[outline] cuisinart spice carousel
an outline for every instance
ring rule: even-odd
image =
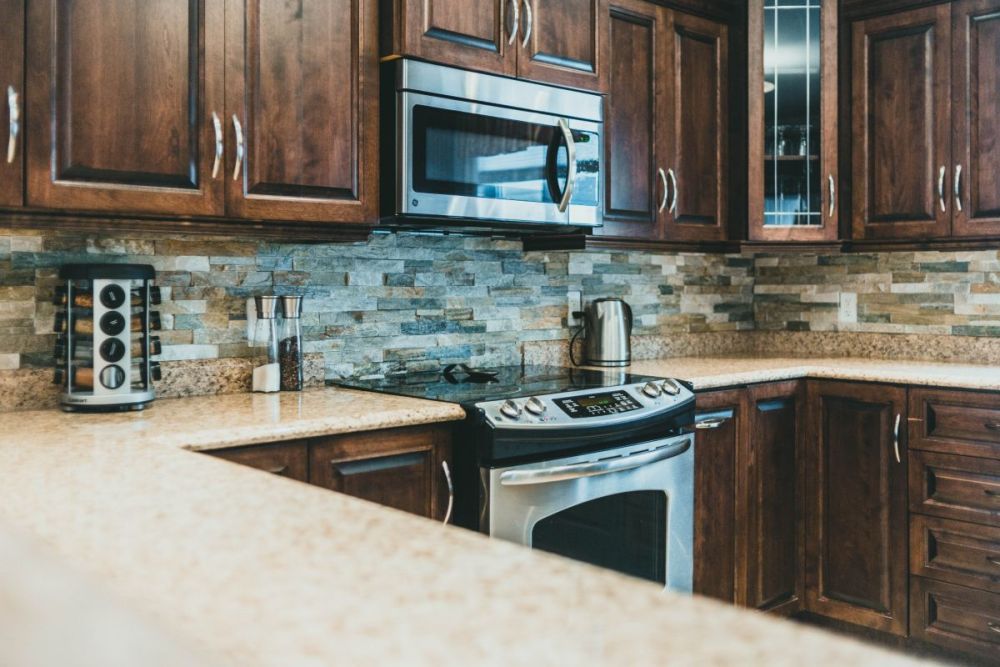
[[[54,303],[62,309],[56,312],[54,328],[58,336],[55,348],[55,383],[63,386],[61,402],[66,411],[113,411],[141,409],[155,398],[152,381],[161,379],[159,363],[150,359],[161,352],[160,339],[150,333],[161,328],[160,313],[150,307],[160,303],[160,290],[151,283],[155,276],[154,267],[147,265],[111,264],[72,264],[61,267],[59,277],[61,281],[54,294]]]

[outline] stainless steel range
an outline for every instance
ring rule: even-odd
[[[455,441],[455,523],[501,538],[655,581],[671,590],[691,592],[693,572],[694,440],[689,428],[694,417],[694,396],[689,387],[675,380],[633,375],[619,370],[597,371],[537,366],[478,371],[451,369],[442,374],[410,375],[390,379],[340,382],[353,387],[461,403],[469,414]]]

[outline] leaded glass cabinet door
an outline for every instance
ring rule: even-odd
[[[837,239],[839,211],[837,156],[837,9],[835,0],[752,0],[749,4],[749,110],[750,114],[749,161],[749,238],[754,241],[831,241]]]

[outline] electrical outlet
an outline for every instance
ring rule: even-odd
[[[574,318],[574,313],[582,311],[582,293],[579,291],[568,291],[568,303],[567,326],[572,327],[582,326],[582,319]]]

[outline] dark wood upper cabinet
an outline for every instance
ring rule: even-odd
[[[802,439],[803,387],[800,381],[792,381],[751,386],[748,390],[748,435],[746,548],[747,558],[746,594],[743,603],[750,607],[786,614],[791,614],[802,610],[805,581],[803,572],[804,544],[803,522],[804,502]]]
[[[377,214],[378,97],[377,30],[375,0],[301,0],[291,3],[260,0],[228,0],[226,8],[226,114],[222,121],[230,140],[226,172],[228,215],[264,219],[357,222],[373,221]],[[244,151],[238,167],[237,122],[241,129]]]
[[[810,504],[807,516],[806,611],[898,635],[907,634],[907,575],[908,571],[907,502],[906,393],[903,387],[830,381],[808,381],[809,420],[807,490]]]
[[[738,584],[746,574],[739,570],[745,561],[737,557],[737,517],[742,509],[738,488],[739,471],[744,470],[744,441],[747,431],[745,391],[738,389],[697,394],[697,423],[695,449],[695,523],[694,592],[729,602],[737,602]]]
[[[658,37],[665,33],[666,10],[643,0],[611,0],[609,8],[610,25],[606,59],[609,93],[605,103],[605,181],[603,226],[594,231],[598,235],[625,238],[662,239],[668,185],[665,169],[657,164],[657,156],[666,152],[665,137],[668,130],[658,118],[658,110],[664,107],[662,78],[657,74],[663,71],[664,49]]]
[[[216,141],[212,112],[223,114],[224,0],[95,0],[87,2],[36,1],[29,3],[27,23],[27,126],[29,135],[27,161],[27,203],[32,206],[60,209],[163,213],[174,215],[214,215],[224,213],[223,176],[220,169],[213,178]]]
[[[1000,93],[1000,2],[996,0],[961,0],[952,4],[952,65],[953,91],[951,99],[955,107],[953,114],[953,160],[951,181],[953,202],[953,233],[957,236],[1000,235]]]
[[[24,101],[24,0],[0,0],[0,49],[0,206],[18,206],[23,203]]]
[[[383,29],[383,51],[391,54],[412,56],[439,63],[498,74],[513,76],[517,73],[517,52],[520,48],[522,20],[520,9],[521,0],[381,0],[381,18]]]
[[[781,3],[774,0],[751,0],[748,12],[748,78],[750,85],[748,101],[749,123],[748,204],[749,238],[754,241],[816,242],[837,240],[838,235],[839,202],[838,137],[838,4],[836,0],[823,0],[810,6],[800,3]]]
[[[951,8],[947,3],[854,22],[851,53],[852,125],[852,220],[854,240],[939,237],[950,235],[953,199],[951,195]]]
[[[727,239],[727,190],[729,129],[728,90],[728,27],[721,22],[670,11],[667,38],[664,44],[666,59],[661,76],[667,84],[665,114],[667,119],[666,152],[663,158],[670,186],[670,201],[666,208],[666,239],[682,241],[714,241]]]
[[[607,0],[521,0],[522,24],[522,48],[518,53],[518,77],[570,87],[602,91],[606,89],[607,69],[601,61],[605,51],[602,43],[606,38]]]

